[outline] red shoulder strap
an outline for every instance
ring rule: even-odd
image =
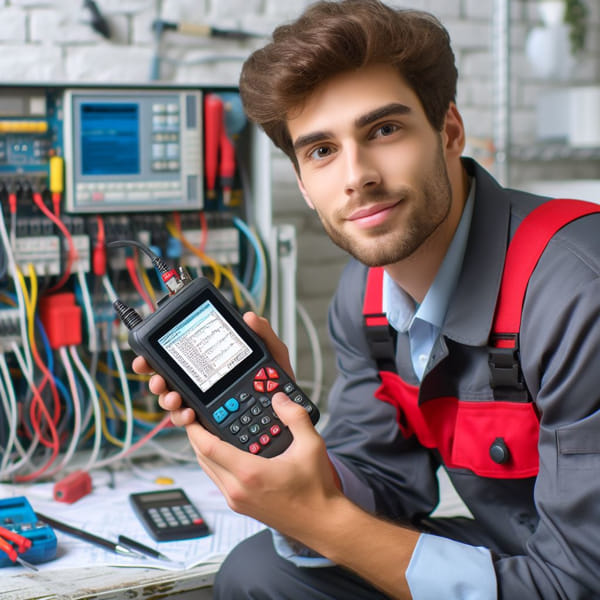
[[[513,347],[515,336],[519,332],[523,302],[530,277],[548,243],[555,233],[567,224],[583,216],[600,211],[600,205],[585,201],[565,199],[553,199],[539,206],[530,213],[522,222],[515,233],[508,247],[492,331],[492,335],[497,337],[496,347]],[[511,338],[506,340],[507,334]]]
[[[369,269],[367,279],[364,299],[363,304],[363,313],[366,327],[388,325],[387,317],[382,313],[383,293],[383,281],[384,271],[383,267],[374,267]]]

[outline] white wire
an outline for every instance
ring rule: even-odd
[[[301,303],[296,302],[297,311],[306,330],[312,350],[313,362],[313,370],[314,376],[312,387],[311,400],[318,407],[322,390],[323,372],[323,361],[321,349],[317,331],[307,311]]]
[[[77,275],[80,288],[82,293],[82,297],[88,333],[89,349],[91,353],[96,352],[98,347],[97,332],[95,324],[93,308],[89,288],[83,268],[80,265],[77,270]]]
[[[17,298],[17,306],[21,331],[22,344],[25,351],[24,356],[28,371],[33,371],[33,361],[29,344],[27,329],[27,323],[24,294],[17,276],[17,267],[12,247],[10,243],[4,218],[3,211],[0,210],[0,237],[4,246],[9,265],[9,271],[13,279],[15,289]]]
[[[11,349],[31,389],[33,389],[34,385],[32,376],[32,372],[28,369],[25,358],[21,354],[19,347],[15,341],[11,341]],[[22,453],[22,460],[12,465],[7,472],[11,472],[30,462],[31,457],[39,442],[39,437],[36,431],[28,450],[24,453]],[[17,441],[17,447],[19,445]]]
[[[123,448],[116,454],[98,462],[94,466],[94,468],[101,468],[119,460],[126,456],[132,444],[133,430],[133,406],[125,369],[120,350],[118,346],[117,340],[113,338],[111,342],[111,350],[113,354],[119,377],[123,394],[123,398],[125,407],[125,414],[126,430]]]
[[[109,279],[106,274],[102,276],[102,283],[108,296],[111,303],[118,299],[117,294]]]
[[[13,447],[17,439],[18,412],[16,398],[14,389],[7,364],[4,352],[0,353],[0,394],[2,398],[2,402],[7,419],[9,419],[9,434],[6,446],[3,450],[4,454],[0,468],[0,478],[3,477],[10,459]]]
[[[74,454],[81,436],[81,400],[73,369],[69,359],[65,345],[59,348],[59,353],[67,378],[72,398],[74,413],[74,417],[73,430],[70,443],[60,463],[47,474],[49,476],[53,475],[66,467],[71,460]]]
[[[100,451],[102,439],[102,434],[101,419],[102,421],[101,409],[97,391],[92,378],[89,372],[84,365],[79,356],[76,346],[69,346],[69,351],[72,359],[83,379],[89,392],[94,415],[95,431],[93,448],[84,470],[88,471],[94,468]]]

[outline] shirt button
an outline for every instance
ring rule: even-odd
[[[425,364],[427,362],[428,358],[428,356],[424,354],[420,354],[422,355],[419,355],[418,359],[421,364]]]

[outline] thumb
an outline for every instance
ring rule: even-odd
[[[300,433],[304,430],[314,430],[312,422],[308,413],[302,406],[294,402],[283,392],[277,392],[272,399],[272,405],[277,415],[285,425],[287,425],[293,433],[295,432]]]

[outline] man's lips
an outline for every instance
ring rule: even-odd
[[[368,206],[359,208],[351,213],[347,219],[349,221],[353,221],[360,225],[368,226],[378,224],[386,218],[390,210],[401,202],[398,200],[392,200],[394,201],[381,202]]]

